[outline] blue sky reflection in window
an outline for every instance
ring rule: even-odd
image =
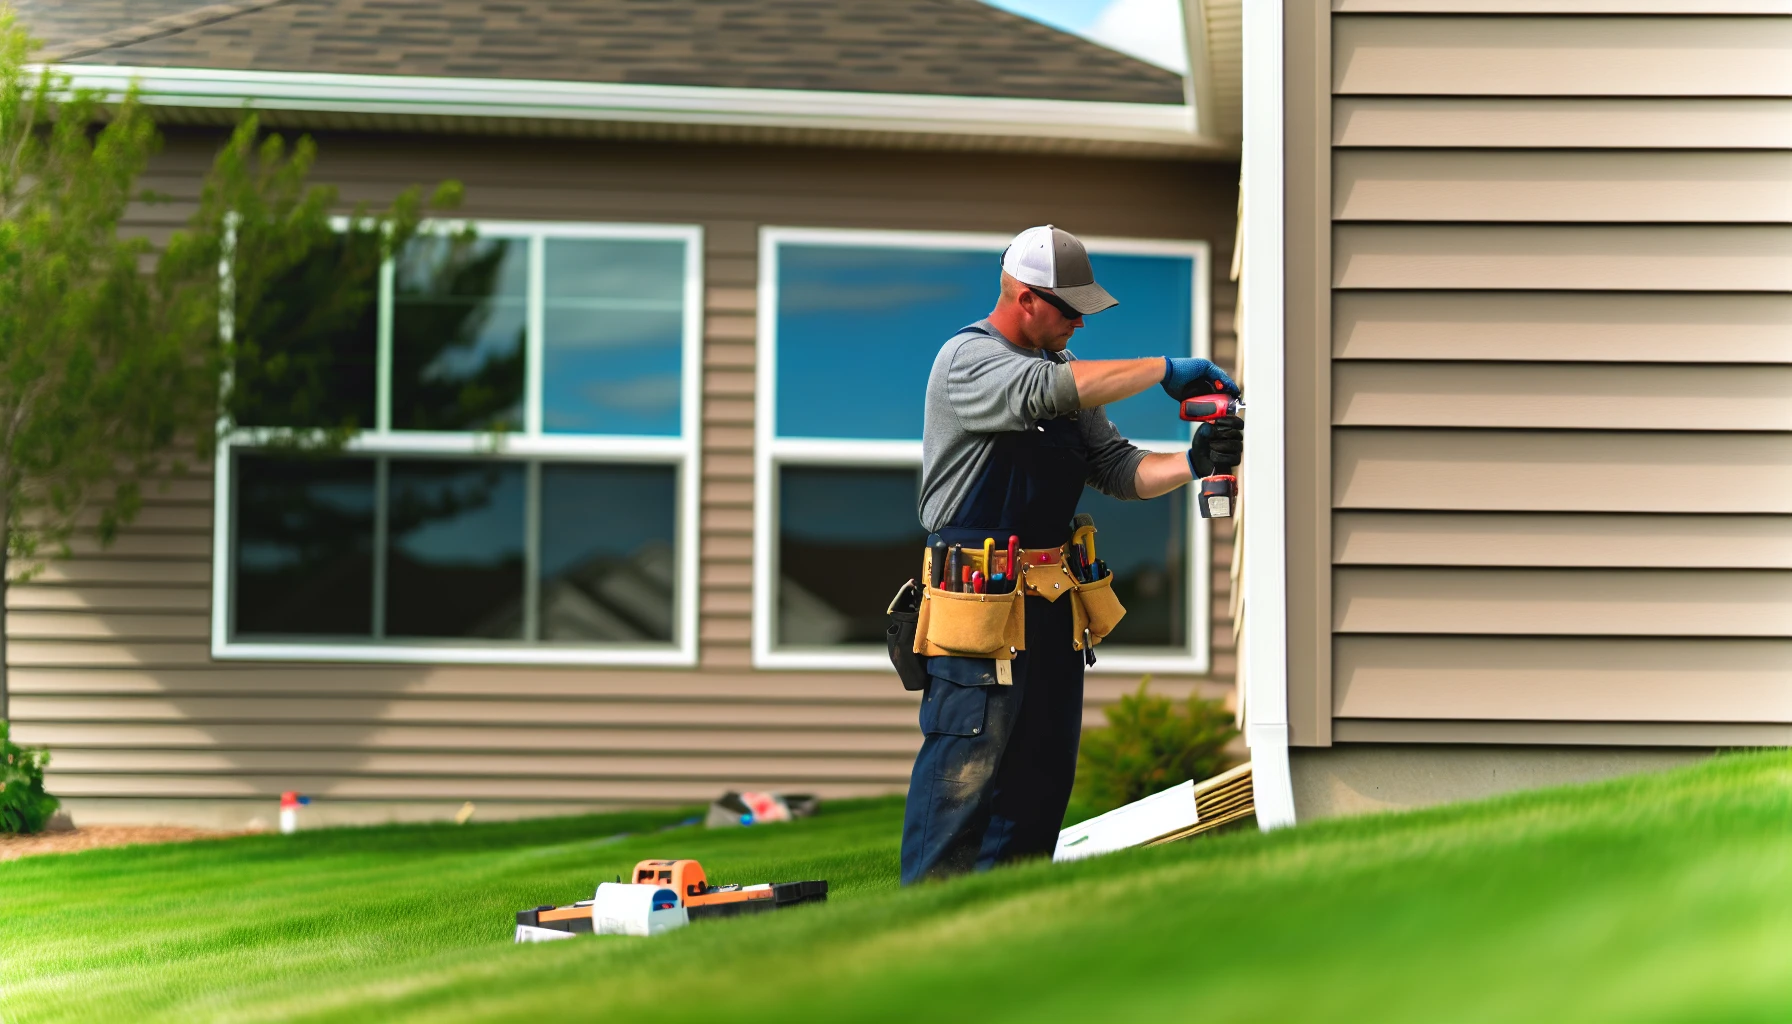
[[[544,432],[677,436],[681,428],[681,385],[686,247],[681,241],[597,239],[547,239],[544,253],[543,424]]]
[[[778,247],[776,430],[781,437],[919,440],[922,422],[922,396],[935,353],[957,329],[986,315],[998,296],[999,248],[986,251],[790,243]],[[1087,320],[1070,345],[1078,358],[1111,359],[1194,352],[1194,273],[1202,272],[1191,255],[1091,254],[1097,277],[1122,304]],[[1126,436],[1143,440],[1187,440],[1189,428],[1178,419],[1174,404],[1152,391],[1109,407],[1108,413]]]

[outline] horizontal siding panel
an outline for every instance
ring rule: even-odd
[[[349,724],[535,725],[581,725],[594,728],[648,728],[835,729],[848,730],[913,728],[916,713],[910,701],[896,700],[887,705],[847,704],[800,704],[781,706],[715,702],[620,702],[469,700],[401,698],[385,700],[350,697],[110,697],[19,696],[12,701],[13,715],[20,721],[101,722],[241,722],[274,721]]]
[[[1682,96],[1792,96],[1792,19],[1745,17],[1390,17],[1342,15],[1332,19],[1333,89],[1338,94]]]
[[[732,288],[710,287],[705,290],[705,309],[711,314],[724,312],[751,313],[757,309],[757,291],[752,288]],[[713,248],[716,244],[716,237],[712,234],[709,239],[709,245]]]
[[[687,754],[672,756],[604,756],[551,754],[529,751],[505,753],[368,753],[268,751],[73,750],[56,752],[54,763],[57,774],[261,774],[280,773],[366,777],[391,776],[474,776],[494,778],[543,778],[641,780],[726,780],[746,782],[874,781],[895,784],[906,783],[912,763],[911,756],[861,757],[722,757]]]
[[[170,531],[188,534],[209,532],[212,520],[212,504],[209,495],[200,502],[186,503],[153,503],[146,497],[144,505],[126,528],[139,531]],[[77,517],[77,522],[83,529],[93,529],[101,520],[101,509],[91,506]]]
[[[15,736],[17,742],[54,747],[58,760],[69,749],[308,750],[348,754],[383,752],[506,752],[644,754],[837,755],[912,755],[921,742],[918,730],[910,727],[848,732],[709,729],[596,729],[585,727],[451,726],[379,726],[284,724],[105,723],[19,722]]]
[[[1765,98],[1728,99],[1532,98],[1338,97],[1331,108],[1334,147],[1395,147],[1705,149],[1792,149],[1792,100]]]
[[[1792,688],[1785,683],[1792,670],[1792,642],[1756,640],[1610,640],[1604,639],[1339,637],[1335,642],[1336,683],[1333,702],[1339,717],[1380,719],[1746,722],[1792,722]]]
[[[61,796],[72,798],[115,797],[275,800],[285,791],[296,789],[322,800],[498,800],[533,801],[558,799],[641,805],[706,804],[718,795],[716,781],[587,780],[459,778],[347,778],[330,774],[253,776],[107,775],[62,774],[53,770],[48,773],[49,787]],[[826,798],[873,797],[894,791],[891,784],[879,782],[830,782],[807,788]]]
[[[177,696],[306,697],[328,695],[406,699],[443,697],[494,699],[522,703],[535,700],[658,701],[673,705],[691,702],[785,706],[795,704],[914,706],[920,695],[903,690],[892,671],[850,672],[759,672],[675,671],[610,668],[599,670],[435,665],[405,666],[254,664],[219,662],[208,668],[147,670],[15,667],[8,680],[11,693],[52,696]],[[1137,689],[1136,677],[1091,672],[1084,686],[1085,703],[1107,704]],[[1153,677],[1152,691],[1181,700],[1197,683],[1193,676]],[[1210,696],[1221,694],[1220,683],[1201,683]]]
[[[1332,214],[1339,220],[1434,221],[1792,223],[1792,152],[1686,152],[1628,153],[1573,151],[1539,152],[1424,151],[1344,151],[1334,155]]]
[[[32,611],[11,613],[7,616],[6,633],[9,638],[32,639],[96,639],[119,640],[142,639],[160,640],[171,639],[208,640],[210,628],[209,616],[203,614],[173,615],[119,613],[115,614],[92,614]]]
[[[1340,567],[1333,572],[1333,628],[1335,632],[1393,633],[1792,637],[1792,571]]]
[[[190,464],[186,473],[177,476],[171,475],[140,482],[140,493],[145,510],[164,504],[210,505],[213,495],[213,478],[208,464]],[[93,496],[101,501],[113,492],[103,487],[96,490]]]
[[[704,326],[704,338],[708,341],[746,342],[749,349],[755,338],[756,322],[755,317],[749,314],[730,314],[719,312],[713,312],[706,315]]]
[[[403,698],[458,697],[526,701],[539,699],[654,700],[669,702],[851,703],[914,703],[918,698],[901,689],[892,671],[728,674],[607,667],[600,670],[505,666],[311,664],[218,662],[207,668],[157,670],[30,668],[15,669],[9,681],[14,693],[67,694],[340,695]]]
[[[1670,426],[1680,430],[1792,431],[1792,366],[1555,364],[1543,372],[1470,362],[1379,362],[1340,362],[1333,367],[1332,421],[1336,425],[1373,426],[1507,427],[1517,424],[1541,428],[1651,430]]]
[[[212,555],[210,529],[176,533],[158,533],[142,531],[134,527],[126,527],[108,544],[102,544],[97,537],[86,534],[69,538],[70,556],[76,558],[158,558],[174,560],[206,560]]]
[[[1555,511],[1792,514],[1792,437],[1774,434],[1706,434],[1337,428],[1333,430],[1333,501],[1336,508],[1482,511],[1515,507]]]
[[[210,560],[150,560],[114,558],[84,558],[80,559],[52,560],[46,563],[36,581],[46,583],[98,584],[210,584]]]
[[[8,641],[7,661],[10,668],[47,667],[79,667],[101,669],[155,667],[178,668],[211,666],[209,645],[204,643],[131,642],[99,641],[63,641],[23,640],[14,638]]]
[[[1546,513],[1485,513],[1339,512],[1333,518],[1333,562],[1340,565],[1391,565],[1670,568],[1792,568],[1792,516],[1775,516],[1550,514]]]
[[[1592,226],[1416,225],[1342,225],[1333,231],[1333,285],[1338,288],[1414,289],[1530,289],[1640,291],[1792,291],[1792,227],[1762,226],[1602,225]]]
[[[1332,727],[1335,742],[1386,743],[1440,743],[1499,745],[1546,745],[1722,748],[1792,746],[1792,725],[1759,723],[1556,722],[1544,721],[1500,722],[1335,719]]]
[[[210,589],[202,586],[174,587],[80,587],[15,584],[7,588],[5,602],[7,609],[28,610],[144,611],[207,611],[210,606]]]
[[[1331,10],[1342,13],[1410,13],[1465,14],[1477,13],[1562,15],[1567,14],[1681,14],[1704,15],[1739,14],[1792,14],[1792,0],[1332,0]]]
[[[1689,361],[1792,364],[1792,294],[1742,294],[1566,292],[1338,292],[1332,300],[1333,356],[1340,359],[1377,359],[1666,362],[1682,365]],[[1525,374],[1530,379],[1546,378],[1553,370]]]

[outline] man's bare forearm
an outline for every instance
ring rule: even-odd
[[[1091,408],[1116,402],[1140,393],[1163,381],[1166,363],[1161,356],[1139,359],[1115,360],[1074,360],[1069,363],[1077,389],[1079,408]]]
[[[1188,459],[1184,453],[1148,453],[1139,464],[1135,473],[1135,488],[1139,497],[1145,499],[1158,497],[1190,482],[1193,478]]]

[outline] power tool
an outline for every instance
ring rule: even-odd
[[[696,920],[767,911],[800,904],[826,902],[829,887],[825,880],[749,885],[710,885],[698,860],[676,860],[643,860],[636,865],[630,882],[599,884],[595,898],[563,906],[542,905],[516,913],[516,942],[535,942],[592,933],[649,935]],[[627,902],[628,893],[619,890],[641,890],[646,899],[632,901],[633,920],[618,919],[604,907],[607,890],[616,890],[617,903]]]
[[[1238,489],[1236,475],[1216,473],[1200,480],[1198,507],[1201,518],[1230,518],[1234,513]],[[1228,416],[1244,417],[1244,404],[1242,399],[1221,392],[1182,400],[1179,411],[1181,420],[1198,423],[1210,423]]]

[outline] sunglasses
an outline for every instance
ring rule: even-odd
[[[1055,293],[1035,287],[1029,287],[1030,291],[1058,311],[1065,319],[1074,321],[1081,318],[1084,314],[1077,310]]]

